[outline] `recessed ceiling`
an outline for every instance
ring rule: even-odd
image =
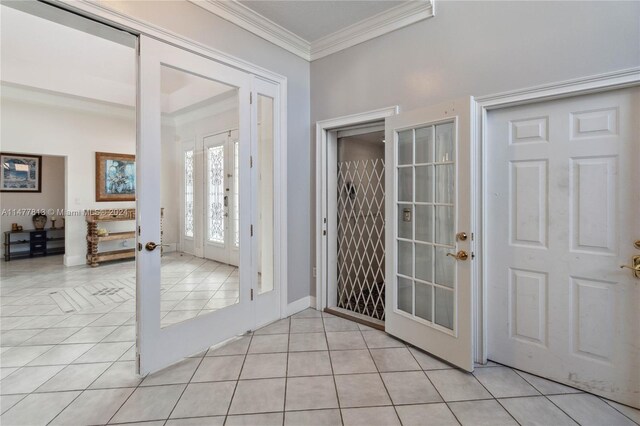
[[[0,4],[1,31],[0,68],[0,82],[27,89],[65,95],[132,107],[136,101],[136,54],[134,48],[24,11]],[[162,67],[161,76],[162,113],[173,113],[233,90],[231,86],[167,67]]]
[[[240,0],[239,2],[263,16],[295,34],[308,42],[312,42],[336,32],[344,28],[406,2],[397,0],[393,1],[373,1],[369,0],[357,1],[346,0],[338,1],[318,1],[314,0],[306,1],[268,1]]]

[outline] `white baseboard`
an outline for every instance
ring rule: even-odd
[[[69,267],[74,266],[78,266],[86,264],[86,256],[82,255],[77,255],[73,256],[64,254],[64,258],[63,261],[65,266]]]
[[[302,311],[310,307],[315,308],[316,302],[314,296],[308,296],[297,300],[287,305],[287,316],[290,316]]]
[[[176,252],[177,250],[177,243],[168,243],[168,246],[166,247],[164,247],[163,252]]]

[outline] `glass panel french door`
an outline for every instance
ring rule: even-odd
[[[139,131],[137,158],[138,187],[137,192],[138,247],[137,254],[138,281],[137,286],[137,348],[140,373],[152,372],[252,328],[251,288],[255,280],[251,260],[251,237],[250,233],[252,196],[250,171],[251,139],[250,75],[181,49],[141,36],[140,40]],[[239,165],[237,186],[239,259],[236,267],[185,253],[180,243],[182,236],[196,240],[206,220],[209,226],[207,238],[215,240],[227,233],[219,226],[219,213],[224,210],[225,185],[220,186],[220,170],[215,168],[221,157],[231,158],[218,150],[207,152],[179,141],[197,140],[221,103],[237,112],[238,134],[237,156]],[[203,200],[195,196],[197,189],[194,183],[205,179],[212,181],[208,202],[215,204],[216,217],[204,217]],[[208,156],[213,168],[208,171],[195,165],[204,163],[204,156]]]
[[[387,232],[386,245],[391,252],[387,257],[386,278],[387,289],[385,331],[469,371],[473,370],[471,328],[471,222],[469,110],[471,105],[467,99],[455,103],[408,112],[386,119],[386,165],[387,187],[386,201],[387,217],[392,219],[392,232]]]

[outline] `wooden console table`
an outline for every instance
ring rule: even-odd
[[[87,254],[86,256],[87,264],[93,267],[99,266],[99,262],[124,259],[135,258],[135,248],[105,251],[99,251],[99,243],[103,242],[120,240],[135,239],[135,230],[123,232],[112,232],[105,236],[98,236],[98,224],[110,222],[133,221],[135,226],[135,209],[123,209],[111,214],[106,214],[102,211],[91,212],[85,216],[87,224]]]
[[[99,211],[91,212],[85,216],[87,224],[87,254],[86,256],[87,264],[93,267],[99,266],[99,262],[135,258],[135,247],[124,249],[105,251],[99,251],[99,243],[103,242],[112,241],[135,239],[136,235],[135,228],[135,222],[136,216],[135,209],[123,209],[117,210],[115,208],[113,213],[107,214],[103,211]],[[134,221],[134,230],[121,232],[111,232],[107,235],[103,236],[98,236],[98,223],[119,222],[121,221]],[[162,244],[163,232],[162,226],[164,213],[164,208],[161,208],[161,242]]]

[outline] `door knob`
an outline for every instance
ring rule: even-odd
[[[624,268],[631,269],[635,278],[640,278],[640,255],[637,255],[632,257],[632,265],[634,266],[626,265],[621,265],[620,268],[622,269]]]
[[[454,259],[459,260],[464,261],[468,259],[468,255],[466,251],[462,250],[461,250],[456,253],[447,253],[446,256],[450,256],[456,258]]]
[[[634,247],[637,249],[640,249],[640,240],[636,240],[634,243]]]
[[[158,244],[154,242],[149,242],[145,244],[145,249],[148,251],[152,251],[161,246],[170,246],[167,244]]]
[[[456,234],[456,240],[460,241],[464,241],[467,240],[468,237],[466,232],[460,232]]]

